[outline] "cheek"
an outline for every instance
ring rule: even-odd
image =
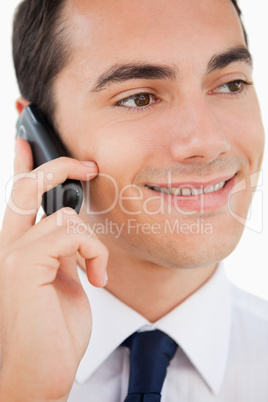
[[[129,193],[127,186],[134,183],[138,173],[149,164],[155,154],[150,138],[150,134],[144,135],[144,133],[132,126],[128,129],[128,124],[112,124],[110,123],[98,129],[94,130],[91,140],[94,145],[94,148],[85,147],[86,139],[78,146],[81,149],[80,156],[82,160],[89,160],[93,159],[98,164],[99,170],[99,176],[90,183],[90,196],[91,210],[98,211],[108,211],[99,216],[100,219],[109,216],[112,220],[114,213],[118,214],[118,206],[116,202],[123,189],[126,189],[123,196],[128,197]],[[130,196],[139,197],[139,192],[135,191],[131,192]],[[89,199],[89,196],[85,198]]]
[[[140,125],[133,123],[121,123],[110,121],[99,129],[93,130],[90,136],[90,141],[93,145],[92,149],[84,146],[86,139],[82,139],[79,147],[82,151],[81,156],[84,160],[88,160],[93,157],[99,167],[100,172],[113,175],[117,179],[126,183],[124,177],[127,179],[127,183],[130,183],[140,169],[150,160],[151,156],[155,154],[153,147],[152,130],[149,126]],[[146,126],[146,132],[143,131]]]
[[[252,129],[252,135],[248,134],[249,138],[245,139],[245,144],[247,144],[247,150],[250,156],[251,166],[251,172],[254,173],[260,170],[263,157],[264,149],[265,138],[263,124],[262,126],[261,118],[258,125],[258,123],[256,119],[256,123]]]
[[[241,168],[237,175],[237,182],[233,190],[229,199],[229,213],[233,219],[235,224],[245,226],[249,207],[257,184],[257,182],[261,166],[264,148],[264,130],[257,101],[255,101],[240,115],[238,114],[232,121],[228,135],[231,146],[231,152],[241,158]]]
[[[238,152],[242,152],[248,160],[250,174],[255,173],[261,168],[261,164],[263,155],[264,147],[264,130],[259,112],[257,109],[255,114],[252,110],[250,115],[249,113],[250,118],[245,119],[239,126],[237,131],[238,135],[234,140],[235,145],[237,146]]]
[[[264,130],[258,102],[256,94],[253,89],[250,99],[245,98],[244,102],[230,102],[227,108],[225,107],[216,110],[218,121],[220,122],[222,130],[226,138],[230,145],[230,154],[235,157],[237,157],[244,161],[243,166],[244,174],[250,174],[254,173],[260,169],[264,147]],[[244,172],[246,167],[249,172]]]

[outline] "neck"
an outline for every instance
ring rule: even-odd
[[[207,282],[216,270],[217,264],[201,268],[191,268],[179,269],[169,268],[142,261],[136,262],[130,261],[122,256],[119,262],[110,255],[108,267],[108,274],[109,280],[105,288],[111,293],[120,300],[143,316],[151,322],[155,322],[180,304]],[[79,255],[78,260],[79,265],[85,269],[84,262]]]

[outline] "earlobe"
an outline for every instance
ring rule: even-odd
[[[25,99],[26,98],[20,97],[16,102],[16,108],[19,114],[21,114],[24,108],[30,104],[30,102]]]

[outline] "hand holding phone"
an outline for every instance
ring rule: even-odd
[[[53,159],[63,156],[68,156],[68,153],[61,142],[58,136],[46,120],[39,111],[36,105],[31,105],[24,108],[17,122],[17,132],[16,137],[20,137],[28,141],[31,146],[35,168]],[[64,207],[72,207],[78,214],[81,208],[83,199],[83,192],[81,183],[76,180],[68,180],[54,188],[43,195],[42,205],[46,215],[51,215],[56,211]]]
[[[0,335],[1,351],[0,401],[10,402],[41,401],[51,400],[59,402],[66,402],[76,374],[77,368],[84,354],[90,338],[92,321],[88,299],[79,280],[77,268],[77,254],[84,260],[88,279],[93,286],[102,287],[107,282],[106,271],[108,251],[97,237],[93,236],[87,222],[70,208],[64,208],[36,223],[36,212],[39,208],[41,196],[47,189],[47,181],[39,180],[40,174],[46,177],[52,172],[58,172],[52,178],[50,187],[55,187],[67,178],[84,181],[97,176],[98,172],[97,164],[87,165],[73,158],[55,159],[37,168],[34,175],[29,174],[32,168],[32,158],[29,144],[25,141],[18,141],[14,164],[14,183],[3,220],[3,225],[0,235],[0,305],[1,327]]]

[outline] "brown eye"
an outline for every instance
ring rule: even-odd
[[[230,90],[230,92],[236,92],[240,91],[242,86],[242,82],[240,81],[232,81],[234,82],[230,82],[228,85],[228,86]]]
[[[143,110],[143,108],[146,108],[151,106],[159,101],[155,96],[149,93],[138,93],[126,98],[121,100],[122,101],[117,102],[116,106],[124,107],[128,109],[138,109]]]
[[[137,106],[141,107],[142,106],[146,106],[150,104],[150,95],[148,94],[139,94],[134,96],[134,101],[136,105]]]
[[[237,94],[242,93],[245,89],[246,86],[252,85],[252,83],[247,82],[243,80],[234,80],[236,81],[232,81],[219,86],[213,91],[211,92],[218,93],[230,93]]]

